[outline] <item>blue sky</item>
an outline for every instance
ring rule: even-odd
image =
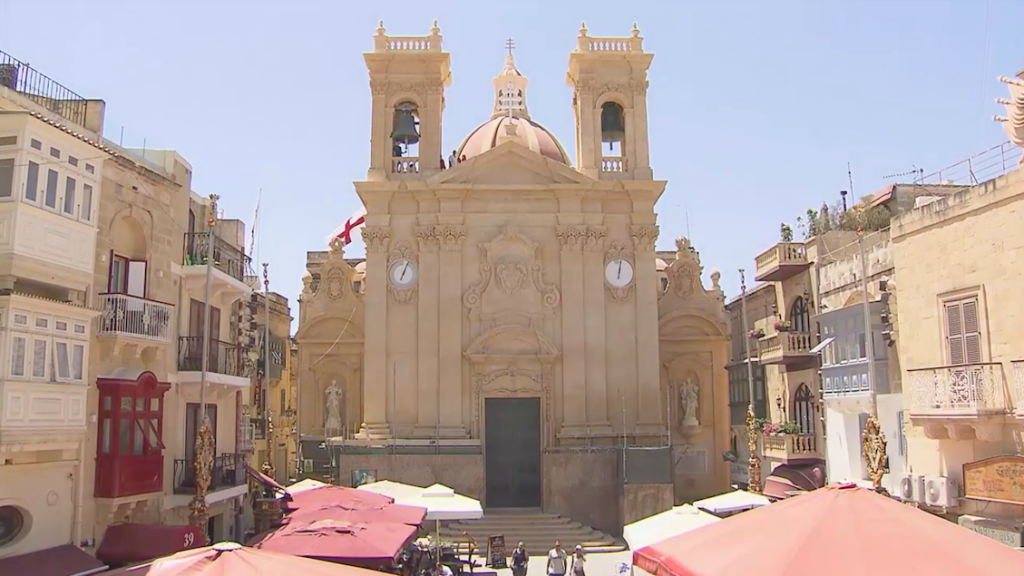
[[[740,2],[465,1],[461,2],[156,1],[113,2],[0,0],[0,47],[82,95],[107,101],[106,137],[130,147],[175,148],[193,164],[195,191],[220,194],[228,215],[251,222],[258,191],[263,188],[262,260],[270,263],[271,288],[293,299],[300,293],[305,251],[323,249],[327,234],[359,207],[351,182],[366,178],[370,96],[362,53],[369,50],[379,18],[394,35],[425,35],[436,17],[452,59],[453,79],[444,120],[444,150],[452,149],[491,112],[491,78],[501,69],[506,36],[515,37],[518,68],[530,78],[530,113],[572,150],[574,133],[570,90],[563,81],[581,20],[594,36],[626,36],[635,20],[654,58],[649,87],[650,143],[655,177],[669,182],[659,206],[662,250],[688,230],[707,270],[719,267],[728,297],[738,292],[740,266],[752,271],[755,255],[778,239],[778,226],[827,200],[831,205],[848,186],[847,161],[852,165],[855,197],[869,194],[889,182],[883,176],[921,167],[929,173],[1007,140],[991,116],[1003,111],[992,99],[1007,92],[994,78],[1024,69],[1024,3],[975,0],[895,2]]]

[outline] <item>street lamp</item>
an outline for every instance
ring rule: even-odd
[[[870,400],[870,411],[862,434],[863,448],[863,455],[867,465],[868,475],[872,482],[874,491],[883,495],[889,496],[887,491],[880,483],[888,466],[887,443],[879,422],[877,415],[876,381],[874,347],[869,299],[868,283],[869,279],[863,239],[863,228],[858,228],[857,233],[863,280],[863,309],[867,359],[868,363],[868,376]]]
[[[741,288],[741,308],[745,347],[749,398],[746,419],[748,435],[749,460],[748,465],[748,491],[755,493],[762,493],[761,476],[761,462],[757,454],[757,437],[755,407],[754,401],[755,397],[755,389],[753,376],[752,361],[750,351],[750,335],[748,331],[748,326],[746,300],[745,271],[740,268]]]
[[[190,524],[201,529],[207,544],[210,544],[207,527],[209,515],[207,496],[211,480],[211,474],[214,456],[213,451],[213,433],[207,409],[208,367],[210,352],[210,300],[212,273],[214,261],[215,235],[215,227],[217,220],[217,203],[219,196],[211,193],[208,209],[206,239],[207,243],[206,268],[204,295],[204,301],[200,405],[202,417],[196,440],[194,465],[196,481],[196,493],[189,506],[190,510],[189,518]]]

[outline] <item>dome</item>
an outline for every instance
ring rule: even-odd
[[[506,137],[505,126],[509,123],[514,124],[516,134],[512,138],[518,143],[541,155],[566,165],[571,165],[568,155],[554,136],[546,129],[530,119],[516,116],[499,116],[486,122],[474,130],[463,142],[457,152],[459,157],[465,155],[467,160],[488,151],[499,144],[499,137]]]

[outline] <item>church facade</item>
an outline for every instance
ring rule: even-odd
[[[576,122],[574,162],[557,139],[528,114],[527,82],[510,53],[494,82],[494,105],[489,118],[463,140],[455,156],[465,159],[443,170],[442,126],[445,88],[452,83],[449,59],[436,24],[427,37],[394,37],[379,27],[366,61],[373,95],[368,178],[353,184],[366,209],[366,260],[345,258],[343,242],[336,238],[328,252],[308,252],[298,331],[299,425],[306,474],[323,464],[323,474],[343,486],[369,476],[425,486],[439,481],[494,508],[545,508],[607,530],[617,530],[626,519],[623,484],[667,484],[667,491],[636,492],[634,507],[658,508],[727,491],[730,471],[723,455],[729,448],[728,377],[728,330],[717,272],[705,289],[699,255],[686,239],[677,240],[677,252],[655,252],[659,231],[654,207],[668,183],[654,179],[648,149],[647,72],[654,55],[643,51],[639,29],[622,38],[592,38],[584,26],[568,62]],[[621,446],[663,448],[667,474],[623,471]]]

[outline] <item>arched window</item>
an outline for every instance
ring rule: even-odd
[[[814,434],[814,429],[815,411],[813,395],[806,384],[800,384],[795,393],[793,403],[793,411],[795,423],[799,426],[801,434]]]
[[[810,316],[804,300],[802,296],[798,296],[791,306],[789,318],[793,332],[811,333],[810,320]]]
[[[602,142],[608,144],[608,152],[601,154],[605,157],[620,157],[624,156],[624,141],[625,137],[624,114],[622,106],[614,102],[605,102],[601,108],[601,132]]]

